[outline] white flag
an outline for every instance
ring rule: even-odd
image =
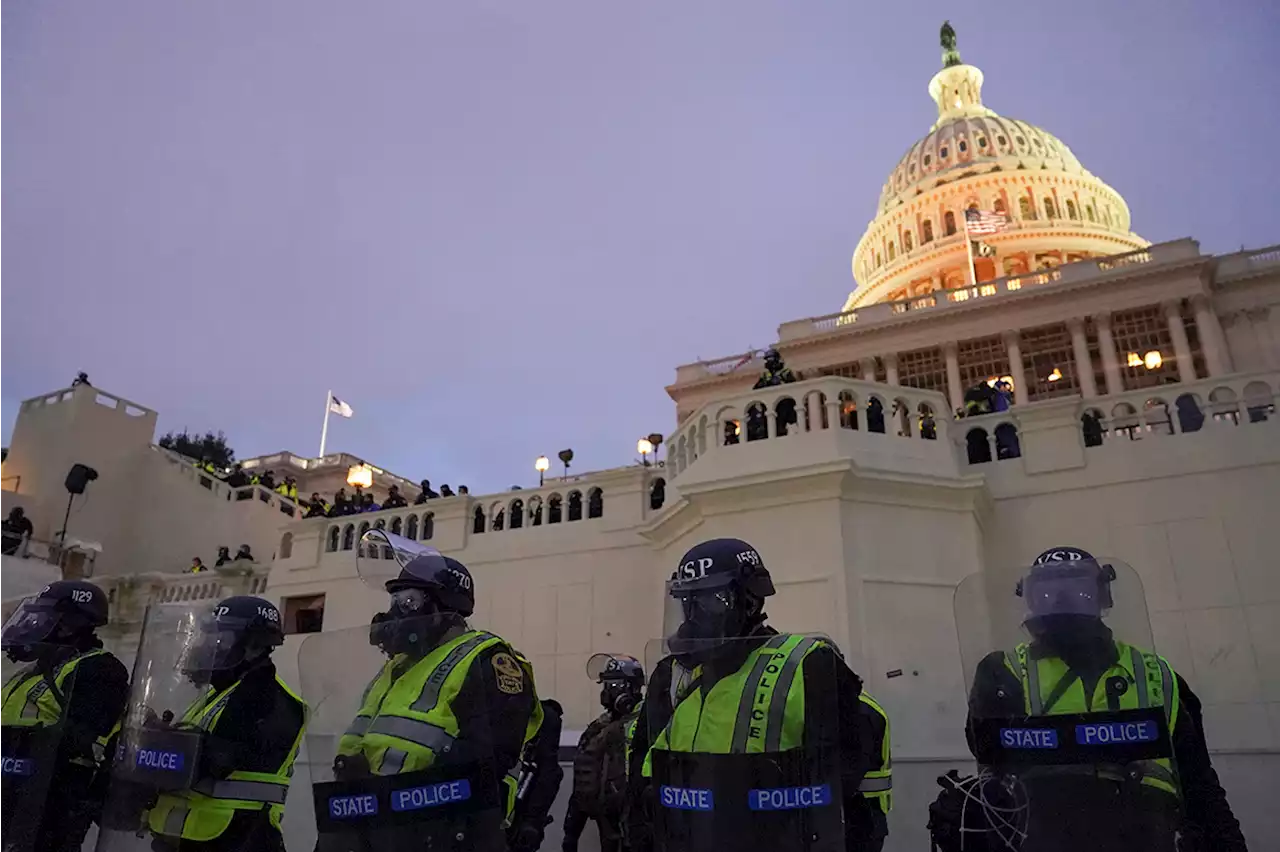
[[[352,418],[354,411],[350,405],[331,394],[330,397],[329,411],[337,414],[345,418]]]

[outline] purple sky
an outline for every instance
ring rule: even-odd
[[[714,3],[468,2],[113,2],[3,3],[3,426],[7,441],[19,400],[63,385],[81,368],[101,387],[161,411],[161,428],[224,429],[242,457],[283,449],[315,453],[326,388],[351,403],[357,417],[332,424],[329,449],[351,451],[404,475],[488,491],[536,481],[533,458],[573,446],[581,471],[631,462],[637,436],[672,429],[675,410],[663,391],[678,364],[769,344],[780,321],[839,310],[851,286],[849,259],[890,168],[936,117],[925,87],[941,62],[936,30],[950,16],[965,60],[984,68],[986,105],[1051,130],[1131,204],[1135,231],[1156,242],[1192,235],[1216,253],[1280,242],[1278,5],[1253,2],[913,3],[729,0]]]

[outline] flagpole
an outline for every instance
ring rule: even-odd
[[[973,251],[973,243],[967,220],[964,232],[967,252],[968,266],[970,274],[970,278],[971,286],[977,287],[975,261]]]
[[[326,396],[325,410],[319,449],[319,458],[324,458],[327,436],[327,431],[329,420],[332,397],[332,393],[330,389]]]

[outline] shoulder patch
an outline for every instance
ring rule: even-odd
[[[499,691],[505,694],[517,695],[524,691],[524,671],[510,653],[500,652],[492,656],[491,661]]]

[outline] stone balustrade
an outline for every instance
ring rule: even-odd
[[[1269,247],[1222,256],[1218,260],[1215,278],[1220,282],[1235,280],[1248,277],[1266,270],[1280,268],[1280,245],[1274,245]]]
[[[784,323],[779,328],[779,342],[786,343],[828,333],[854,323],[876,323],[886,321],[906,313],[943,309],[948,306],[980,299],[998,298],[1026,288],[1120,274],[1135,266],[1170,263],[1193,259],[1200,256],[1198,245],[1193,240],[1184,239],[1118,255],[1092,258],[1046,270],[1001,278],[953,290],[941,290],[925,295],[897,301],[872,304],[849,311]]]
[[[284,496],[261,485],[251,485],[236,487],[229,486],[226,481],[201,468],[197,468],[185,457],[175,452],[153,445],[152,449],[168,462],[176,467],[182,475],[190,479],[215,495],[227,500],[241,502],[255,499],[268,506],[275,508],[282,514],[290,518],[300,518],[303,514],[299,504]]]
[[[93,580],[107,594],[110,607],[112,629],[118,633],[125,633],[142,623],[147,606],[165,604],[212,603],[228,596],[261,594],[266,590],[269,566],[251,560],[238,560],[195,574],[176,574],[155,572],[97,577]]]
[[[714,401],[686,419],[667,443],[667,466],[673,480],[705,455],[735,451],[740,445],[762,440],[785,439],[835,428],[863,430],[905,440],[947,440],[948,406],[945,397],[934,391],[835,377],[826,377],[752,390]]]

